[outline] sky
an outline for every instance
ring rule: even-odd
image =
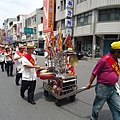
[[[43,5],[43,0],[0,0],[0,28],[2,27],[4,20],[6,20],[8,18],[15,18],[20,14],[29,14],[35,10],[37,8],[41,8]]]

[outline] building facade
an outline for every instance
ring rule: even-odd
[[[120,36],[120,28],[119,30],[120,24],[120,0],[57,0],[56,3],[56,18],[57,30],[58,26],[59,26],[63,33],[63,37],[67,36],[66,35],[66,18],[67,20],[66,14],[67,8],[68,10],[67,4],[73,2],[72,15],[73,13],[71,20],[72,18],[72,33],[74,46],[76,50],[83,51],[84,53],[88,51],[89,50],[91,50],[92,54],[92,55],[94,58],[96,53],[99,56],[101,56],[105,54],[109,51],[110,47],[110,44],[114,41],[119,40]]]
[[[17,41],[25,41],[26,39],[26,35],[24,34],[25,20],[28,15],[24,14],[21,14],[17,16],[17,20],[16,29]]]
[[[42,13],[43,15],[42,11],[44,10],[41,8],[40,8],[38,9],[37,9],[28,15],[25,20],[25,27],[28,28],[32,28],[33,29],[33,33],[31,34],[27,33],[29,34],[26,34],[26,40],[38,40],[38,31],[39,33],[38,29],[38,25],[42,23],[43,21]]]

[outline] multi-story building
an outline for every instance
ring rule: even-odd
[[[66,18],[67,4],[71,4],[73,1],[72,15],[73,13],[71,20],[72,18],[72,33],[74,44],[75,49],[81,51],[87,52],[90,49],[92,52],[93,57],[95,56],[95,52],[96,52],[101,56],[105,54],[109,51],[110,47],[110,44],[114,41],[119,39],[120,37],[120,0],[56,0],[56,21],[57,26],[59,26],[63,33],[63,37],[65,37],[66,33]]]
[[[4,24],[5,37],[5,42],[7,43],[8,42],[9,43],[13,41],[13,33],[11,36],[11,26],[18,20],[15,18],[8,18],[5,20],[4,21],[3,26]],[[14,35],[15,35],[15,34],[14,33]]]
[[[42,14],[43,8],[38,8],[40,9],[37,9],[28,15],[25,20],[25,26],[27,31],[27,27],[28,29],[31,28],[31,33],[27,32],[29,33],[26,33],[26,40],[32,40],[30,41],[37,40],[38,40],[38,31],[39,33],[38,29],[38,25],[42,23],[43,21],[43,17],[42,16],[43,12]]]
[[[11,40],[12,39],[13,42],[17,41],[17,31],[16,33],[17,29],[17,20],[13,21],[12,20],[9,24],[9,28],[8,32],[9,30],[8,35]]]
[[[21,14],[17,16],[17,22],[16,26],[17,24],[16,29],[17,39],[18,41],[22,41],[26,40],[26,35],[24,34],[25,20],[27,16],[26,14]]]

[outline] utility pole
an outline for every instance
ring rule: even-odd
[[[96,46],[96,37],[95,33],[96,29],[96,10],[94,10],[93,13],[93,41],[92,46],[93,44],[92,49],[92,57],[95,58],[95,54]]]

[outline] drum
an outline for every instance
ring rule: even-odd
[[[51,72],[48,72],[44,73],[40,73],[40,77],[39,75],[40,79],[52,79],[54,76],[55,75]]]
[[[48,71],[43,69],[45,68],[41,67],[41,69],[37,70],[36,69],[36,74],[38,78],[40,75],[40,73],[44,73]]]

